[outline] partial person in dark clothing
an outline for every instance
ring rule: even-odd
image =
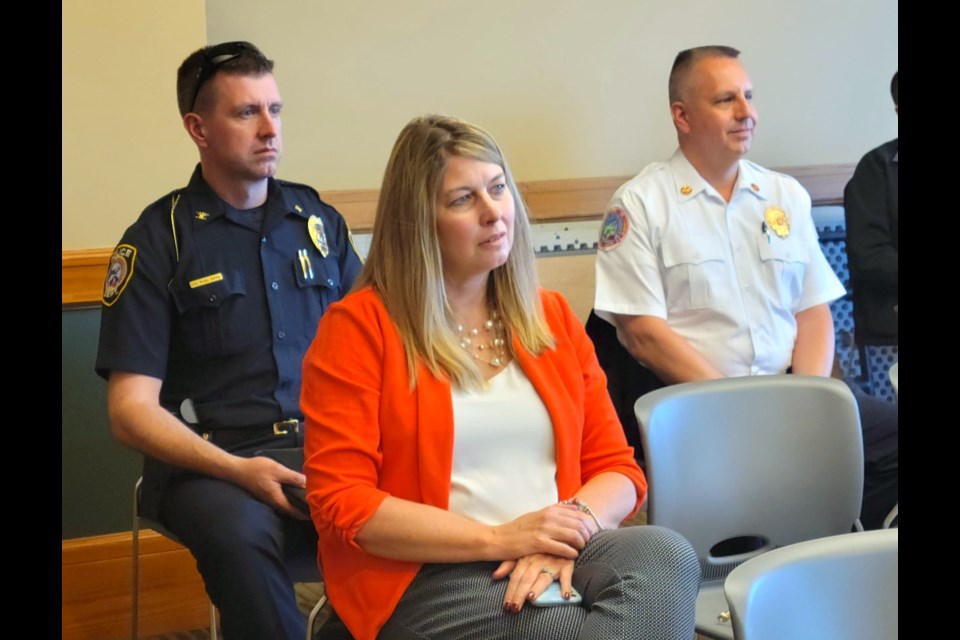
[[[844,192],[844,206],[846,221],[846,242],[852,289],[855,339],[858,345],[898,345],[898,219],[898,137],[869,152],[862,158]],[[898,115],[898,71],[891,81],[891,92],[896,112]]]

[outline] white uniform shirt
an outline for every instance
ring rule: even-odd
[[[605,217],[597,259],[595,308],[599,315],[612,323],[612,314],[657,316],[663,319],[726,376],[784,373],[790,365],[797,332],[796,313],[840,297],[846,293],[821,251],[812,217],[810,197],[796,180],[741,159],[737,181],[729,204],[697,172],[678,149],[670,161],[651,164],[615,193]],[[777,207],[786,214],[788,228],[767,221],[777,219]]]

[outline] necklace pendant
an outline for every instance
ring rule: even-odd
[[[462,324],[457,323],[456,328],[459,337],[459,346],[469,353],[476,360],[495,368],[504,367],[505,357],[504,347],[506,342],[503,336],[503,325],[495,312],[481,326],[484,332],[493,334],[484,339],[479,337],[481,328],[472,328],[466,331]],[[488,360],[486,354],[490,356]]]

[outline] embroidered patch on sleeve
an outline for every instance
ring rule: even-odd
[[[120,297],[132,277],[137,250],[132,245],[122,244],[117,246],[109,261],[103,289],[102,301],[105,306],[112,306]]]
[[[627,233],[629,228],[629,221],[624,211],[621,208],[617,207],[608,211],[605,216],[601,229],[599,241],[599,248],[605,251],[610,250],[620,245]]]
[[[347,230],[349,243],[352,249],[360,261],[361,264],[364,264],[365,260],[355,244],[353,235],[349,228]]]

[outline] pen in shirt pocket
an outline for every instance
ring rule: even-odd
[[[314,273],[308,251],[307,249],[301,249],[299,252],[299,256],[304,278],[313,280],[314,276]]]
[[[303,278],[306,279],[308,278],[307,264],[306,263],[305,253],[303,249],[299,249],[298,252],[298,258],[300,265]]]

